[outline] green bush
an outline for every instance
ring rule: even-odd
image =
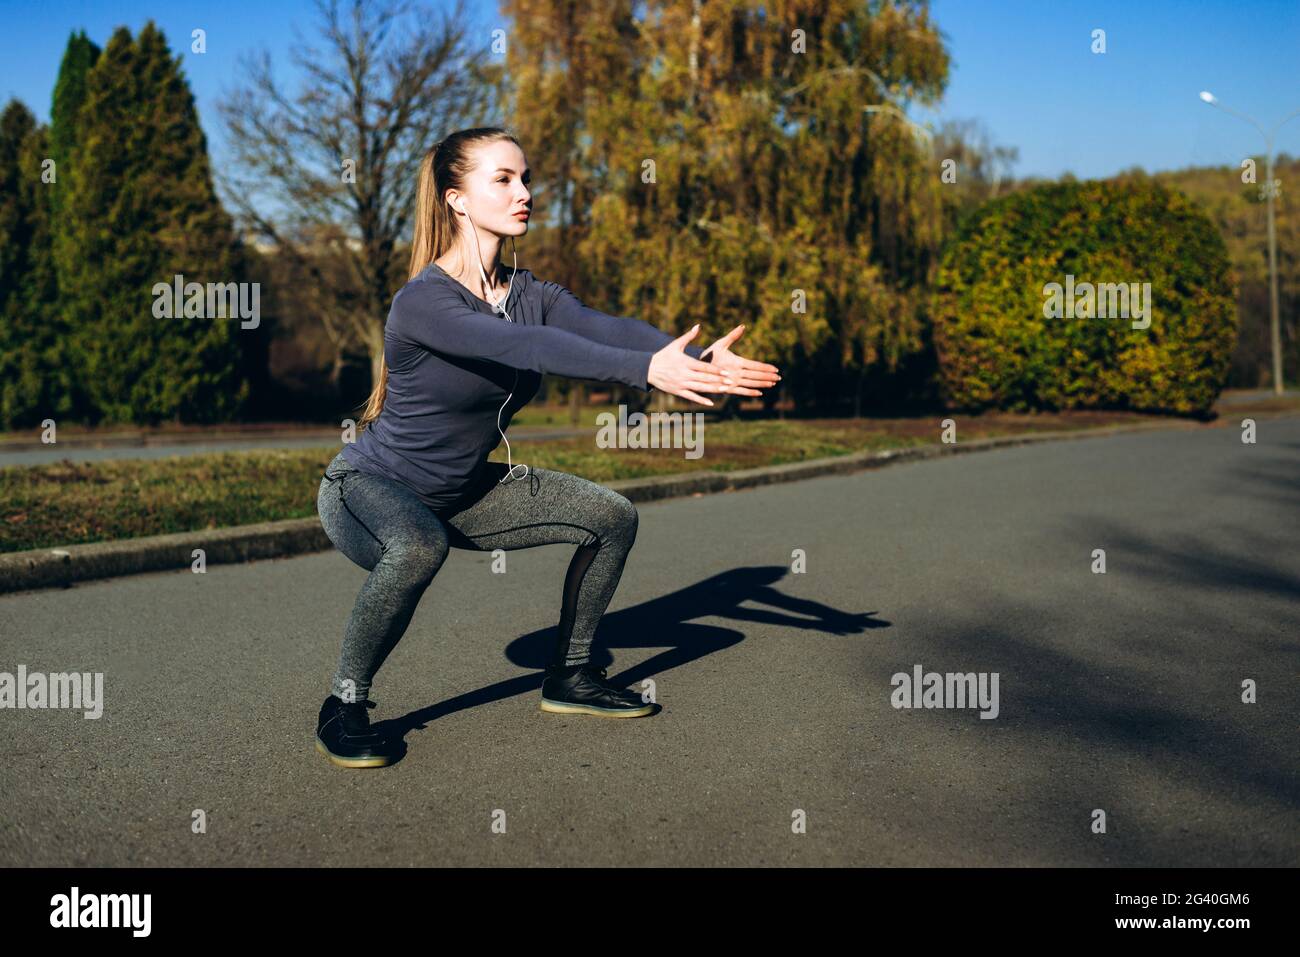
[[[1235,288],[1225,244],[1215,224],[1186,196],[1148,180],[1071,182],[1041,186],[1009,195],[981,206],[964,223],[943,256],[935,299],[934,330],[943,400],[951,409],[1032,409],[1109,408],[1203,414],[1213,406],[1226,378],[1237,331]],[[1085,284],[1111,286],[1087,309]],[[1128,319],[1115,315],[1125,308],[1120,289],[1142,294],[1128,303]],[[1067,276],[1076,288],[1071,318]],[[1147,310],[1149,326],[1142,325],[1138,302]]]

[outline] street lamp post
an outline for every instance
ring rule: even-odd
[[[1267,153],[1266,168],[1267,224],[1269,272],[1270,276],[1270,318],[1274,393],[1280,396],[1284,393],[1280,331],[1278,281],[1277,275],[1274,201],[1277,190],[1274,178],[1274,137],[1279,128],[1289,120],[1300,114],[1300,110],[1292,113],[1277,124],[1272,131],[1266,131],[1254,120],[1223,105],[1209,91],[1203,91],[1199,94],[1202,101],[1250,123],[1258,129],[1265,137]]]

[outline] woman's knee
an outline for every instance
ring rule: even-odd
[[[427,585],[435,576],[448,555],[450,544],[446,535],[439,532],[427,531],[421,534],[404,537],[390,541],[385,548],[381,562],[388,569],[388,573],[408,585]]]
[[[619,540],[630,546],[635,539],[639,523],[639,514],[634,504],[622,494],[607,489],[605,512],[602,523],[604,527],[602,537]]]

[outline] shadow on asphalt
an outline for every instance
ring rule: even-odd
[[[982,616],[991,626],[975,630],[969,620],[954,619],[936,628],[943,652],[958,661],[976,649],[982,666],[1003,673],[1003,749],[1063,762],[1036,782],[1037,792],[1020,791],[1050,821],[1101,806],[1113,815],[1118,843],[1098,841],[1084,825],[1075,829],[1069,849],[1073,865],[1169,866],[1172,841],[1181,840],[1198,865],[1281,866],[1295,850],[1291,837],[1268,859],[1243,859],[1242,846],[1255,847],[1271,833],[1291,833],[1300,810],[1300,765],[1294,745],[1294,676],[1300,669],[1300,580],[1295,575],[1294,529],[1300,524],[1300,491],[1293,460],[1278,458],[1236,468],[1212,490],[1224,507],[1206,517],[1207,531],[1160,535],[1092,513],[1064,513],[1058,527],[1039,531],[1053,540],[1105,544],[1111,563],[1110,573],[1141,581],[1154,599],[1150,617],[1136,616],[1118,628],[1108,619],[1089,640],[1075,640],[1088,609],[1026,600],[1023,593],[990,593]],[[1271,533],[1232,527],[1234,498],[1266,499],[1280,507]],[[1239,620],[1245,602],[1272,623],[1266,632]],[[1259,681],[1259,704],[1247,706],[1240,699],[1242,678]],[[1034,621],[1037,634],[999,628],[997,621]],[[979,854],[999,854],[996,827]],[[954,832],[948,839],[969,843],[986,837]]]
[[[613,660],[607,649],[634,648],[667,648],[661,653],[608,679],[622,688],[739,643],[747,637],[741,630],[692,622],[695,618],[713,617],[841,635],[857,634],[870,629],[888,627],[892,623],[870,617],[877,612],[853,613],[840,611],[820,602],[789,596],[772,587],[791,571],[785,565],[736,568],[667,595],[604,616],[598,626],[590,662],[597,667],[609,666]],[[462,710],[541,689],[543,671],[559,634],[555,626],[525,634],[508,645],[505,656],[515,665],[539,669],[536,673],[518,676],[375,725],[378,730],[397,741],[414,728],[426,728],[426,723]],[[399,745],[396,761],[403,757],[406,749]],[[768,606],[764,608],[744,607],[747,602]]]

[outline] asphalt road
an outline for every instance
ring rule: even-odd
[[[376,718],[404,731],[405,757],[387,770],[340,770],[313,749],[314,717],[332,674],[345,620],[366,573],[336,552],[191,572],[153,574],[0,597],[1,670],[104,672],[104,716],[94,721],[68,710],[0,710],[6,760],[0,763],[0,865],[360,865],[529,864],[1292,866],[1300,865],[1299,686],[1300,666],[1300,418],[1259,422],[1259,443],[1245,446],[1234,427],[1097,437],[939,459],[749,491],[642,505],[639,538],[597,641],[614,656],[610,676],[629,686],[652,677],[661,712],[630,721],[558,716],[538,711],[540,655],[555,623],[568,545],[508,552],[506,574],[491,573],[491,555],[454,550],[375,684]],[[925,671],[999,674],[998,717],[983,720],[976,709],[894,709],[893,674]],[[1244,679],[1257,682],[1257,704],[1241,702]],[[1095,548],[1106,549],[1106,574],[1091,571]],[[805,550],[806,572],[791,571],[792,550]],[[206,834],[191,829],[195,809],[206,812]],[[1106,811],[1106,833],[1094,833],[1095,810]],[[493,833],[494,812],[504,812],[505,833]],[[801,810],[807,833],[791,831]]]

